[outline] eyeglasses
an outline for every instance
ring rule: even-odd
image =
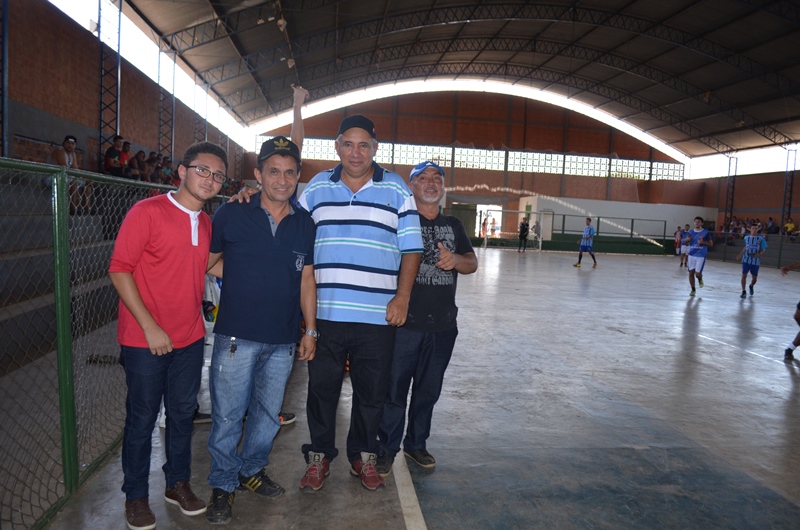
[[[213,176],[213,180],[218,183],[223,183],[227,178],[225,174],[213,172],[208,168],[202,166],[194,165],[190,165],[186,168],[194,168],[197,175],[202,178],[206,179]]]

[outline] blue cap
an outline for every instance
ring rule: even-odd
[[[435,163],[431,161],[426,161],[417,165],[411,170],[410,177],[410,182],[416,176],[422,173],[426,169],[431,167],[436,169],[444,178],[445,172],[442,167]]]

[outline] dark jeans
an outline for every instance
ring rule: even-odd
[[[307,412],[311,443],[302,446],[302,450],[307,456],[310,451],[324,454],[331,461],[339,454],[335,446],[335,431],[337,410],[348,353],[350,361],[350,377],[353,393],[349,433],[347,439],[347,457],[351,463],[361,458],[361,452],[377,453],[379,448],[377,439],[380,419],[388,388],[396,328],[391,326],[318,320],[317,325],[320,336],[314,360],[308,362],[309,374]]]
[[[174,487],[177,482],[190,480],[191,440],[193,429],[193,417],[197,403],[197,396],[200,385],[204,343],[202,339],[194,343],[161,356],[154,355],[146,348],[121,347],[120,364],[124,367],[128,389],[126,400],[126,416],[122,447],[123,487],[127,499],[131,500],[149,496],[148,484],[152,446],[151,440],[163,396],[166,415],[165,448],[166,462],[162,468],[165,474],[167,489]]]
[[[408,426],[403,446],[406,451],[426,449],[426,441],[430,434],[433,409],[440,396],[445,372],[450,360],[458,332],[457,327],[438,332],[417,332],[399,328],[397,332],[389,390],[379,431],[381,451],[393,457],[400,451],[400,443],[403,433],[407,399],[409,388],[413,379],[410,405],[408,409]]]

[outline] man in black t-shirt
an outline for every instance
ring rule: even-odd
[[[403,436],[406,405],[410,386],[413,378],[413,390],[408,415],[408,426],[403,443],[404,454],[424,468],[435,468],[435,460],[426,448],[426,441],[430,434],[433,408],[440,395],[445,371],[450,360],[458,332],[456,320],[458,309],[455,303],[457,274],[471,274],[477,270],[478,261],[463,225],[456,217],[442,215],[439,211],[439,204],[444,194],[444,170],[434,162],[426,161],[414,167],[410,175],[410,185],[419,213],[424,249],[421,263],[410,297],[407,319],[404,326],[397,329],[389,390],[379,431],[380,451],[377,468],[379,473],[384,477],[390,474],[395,455],[399,452]]]

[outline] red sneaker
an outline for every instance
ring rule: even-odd
[[[330,473],[329,469],[330,461],[321,453],[309,452],[307,469],[300,482],[300,490],[311,493],[317,491],[323,486],[324,480]]]
[[[352,463],[351,471],[351,475],[360,477],[362,485],[368,490],[373,491],[383,488],[385,484],[383,479],[378,472],[376,455],[373,453],[361,452],[362,459]]]

